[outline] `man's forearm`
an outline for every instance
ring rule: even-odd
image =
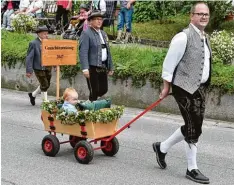
[[[171,85],[171,83],[165,80],[163,80],[163,82],[164,88],[169,89],[170,89]]]
[[[33,9],[27,13],[34,13],[41,8],[35,8]]]

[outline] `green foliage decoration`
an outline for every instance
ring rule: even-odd
[[[43,101],[43,103],[41,105],[41,109],[46,111],[50,113],[51,114],[52,114],[56,113],[58,109],[58,105],[62,105],[64,101],[61,97],[59,100],[49,101]]]
[[[41,105],[41,109],[46,111],[52,114],[56,115],[56,119],[61,121],[62,124],[72,125],[75,124],[80,124],[86,122],[91,122],[96,123],[98,122],[107,124],[112,122],[113,121],[118,119],[123,115],[124,107],[125,106],[117,106],[112,108],[96,110],[97,111],[91,110],[87,110],[79,111],[76,113],[69,113],[69,114],[62,108],[58,108],[58,104],[60,107],[63,100],[57,100],[59,101],[54,100],[56,101],[43,102]]]
[[[117,106],[115,107],[102,110],[95,110],[97,111],[89,110],[79,111],[76,113],[72,113],[68,114],[63,108],[59,109],[56,115],[56,119],[61,121],[62,124],[69,124],[67,125],[80,124],[86,122],[91,122],[96,123],[98,122],[107,124],[112,122],[113,121],[118,119],[123,115],[124,107],[125,106]]]

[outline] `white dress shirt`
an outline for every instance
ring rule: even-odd
[[[174,71],[180,61],[184,55],[187,44],[187,35],[183,32],[179,32],[181,33],[176,34],[172,40],[167,54],[164,61],[163,65],[162,78],[168,82],[171,82],[172,80]],[[202,76],[201,83],[205,83],[208,79],[209,78],[210,62],[210,52],[208,46],[207,46],[205,37],[199,29],[192,24],[190,23],[198,34],[203,38],[204,42],[205,55],[203,72]]]
[[[107,59],[107,49],[106,48],[102,48],[102,61],[106,61]],[[100,30],[97,31],[99,35],[101,40],[101,44],[105,44],[105,42]]]

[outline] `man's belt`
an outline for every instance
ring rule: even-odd
[[[103,49],[107,48],[106,44],[101,44],[102,49]]]

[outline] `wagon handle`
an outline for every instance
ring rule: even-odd
[[[157,101],[153,103],[149,106],[142,112],[133,119],[130,121],[116,132],[107,139],[106,140],[106,141],[110,141],[111,140],[117,135],[132,124],[134,122],[146,113],[151,110],[159,104],[163,99],[158,99]],[[172,95],[172,93],[167,94],[170,95]]]

